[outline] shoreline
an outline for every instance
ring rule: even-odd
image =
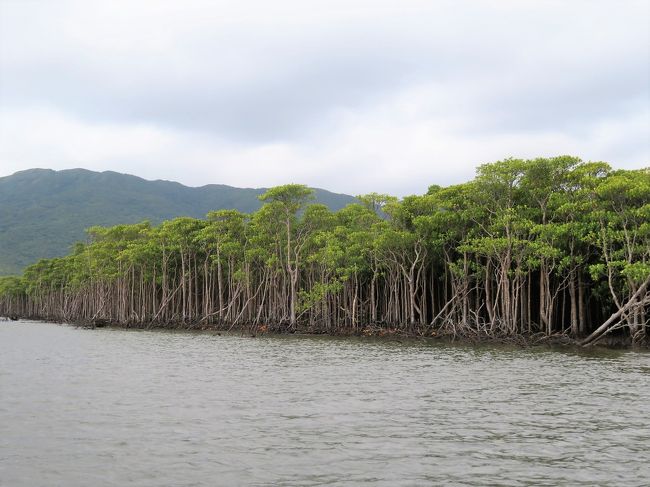
[[[285,325],[234,325],[210,323],[211,324],[173,322],[163,323],[126,323],[104,320],[63,320],[55,318],[28,316],[18,316],[18,320],[24,320],[53,323],[87,329],[107,328],[113,329],[149,331],[175,331],[192,333],[203,332],[211,332],[219,336],[223,333],[236,333],[243,337],[255,338],[259,336],[285,336],[308,337],[323,336],[335,338],[364,338],[391,341],[408,340],[432,343],[442,343],[472,345],[507,345],[522,349],[537,347],[560,348],[583,350],[597,349],[650,351],[650,342],[634,343],[628,337],[608,336],[595,343],[584,346],[580,345],[580,340],[559,333],[549,336],[542,333],[527,335],[493,335],[477,333],[469,334],[456,334],[442,330],[419,329],[411,332],[394,328],[369,327],[337,332],[299,327],[291,330]],[[13,317],[2,317],[7,321],[16,321]]]

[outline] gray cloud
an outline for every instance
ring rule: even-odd
[[[211,176],[231,179],[212,182],[239,183],[249,171],[261,172],[254,157],[266,157],[281,177],[293,172],[304,178],[326,177],[319,185],[348,190],[349,182],[336,181],[336,170],[346,170],[362,179],[368,163],[386,178],[374,182],[401,192],[420,189],[420,184],[395,181],[390,166],[401,151],[414,178],[455,180],[437,165],[442,157],[455,163],[461,180],[481,161],[547,149],[554,153],[568,150],[588,158],[600,158],[596,150],[622,164],[648,163],[648,125],[649,48],[647,3],[594,1],[494,2],[359,1],[355,2],[207,2],[198,0],[183,2],[0,2],[0,123],[5,127],[0,136],[10,146],[0,153],[0,173],[48,161],[109,169],[123,164],[143,172],[152,171],[150,161],[158,160],[157,176],[183,179],[193,185],[213,160],[223,161]],[[75,141],[22,137],[9,119],[18,119],[26,126],[31,124],[60,134],[63,140],[81,133],[96,142],[92,149]],[[115,143],[132,148],[132,155],[115,153]],[[220,167],[229,163],[241,166],[241,175]],[[613,127],[606,143],[600,133],[604,126]],[[185,158],[183,172],[173,169],[180,156]],[[158,145],[142,139],[143,126]],[[300,159],[309,170],[294,165]]]

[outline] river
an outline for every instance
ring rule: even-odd
[[[108,329],[86,330],[70,326],[35,322],[0,322],[0,485],[9,487],[62,486],[249,486],[372,485],[376,486],[463,485],[599,485],[608,486],[647,485],[650,481],[650,354],[635,351],[525,349],[491,346],[471,346],[349,338],[278,336],[242,337],[237,335]]]

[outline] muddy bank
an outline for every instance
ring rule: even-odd
[[[543,333],[505,335],[476,332],[470,333],[455,333],[443,328],[433,329],[429,327],[406,330],[393,327],[368,326],[355,329],[339,329],[335,331],[302,326],[292,327],[287,323],[258,325],[205,323],[200,321],[190,322],[180,322],[176,321],[143,323],[139,322],[120,322],[105,320],[62,320],[49,317],[31,316],[13,316],[0,318],[8,321],[22,319],[66,324],[86,329],[109,328],[144,330],[169,330],[193,332],[234,333],[253,338],[265,335],[323,335],[335,337],[364,337],[376,339],[398,340],[403,339],[433,342],[471,344],[499,344],[510,345],[524,348],[545,346],[575,348],[590,348],[599,347],[615,349],[639,349],[650,350],[650,339],[634,343],[630,337],[622,334],[605,336],[595,343],[585,346],[579,345],[583,337],[574,338],[565,333],[557,333],[549,336]]]

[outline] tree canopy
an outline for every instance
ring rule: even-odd
[[[650,170],[613,170],[608,164],[562,156],[528,160],[510,159],[480,166],[473,181],[446,187],[431,185],[426,194],[398,198],[376,193],[358,196],[358,202],[335,212],[320,204],[310,204],[314,192],[303,185],[291,184],[272,188],[259,197],[263,207],[249,214],[233,210],[211,211],[206,219],[176,218],[154,227],[148,223],[89,228],[87,243],[80,244],[67,257],[42,260],[28,267],[21,277],[0,278],[0,313],[71,320],[103,320],[138,326],[174,323],[230,327],[243,325],[266,329],[356,333],[395,330],[426,335],[440,333],[485,335],[564,334],[592,342],[615,330],[637,341],[646,338],[650,295]]]

